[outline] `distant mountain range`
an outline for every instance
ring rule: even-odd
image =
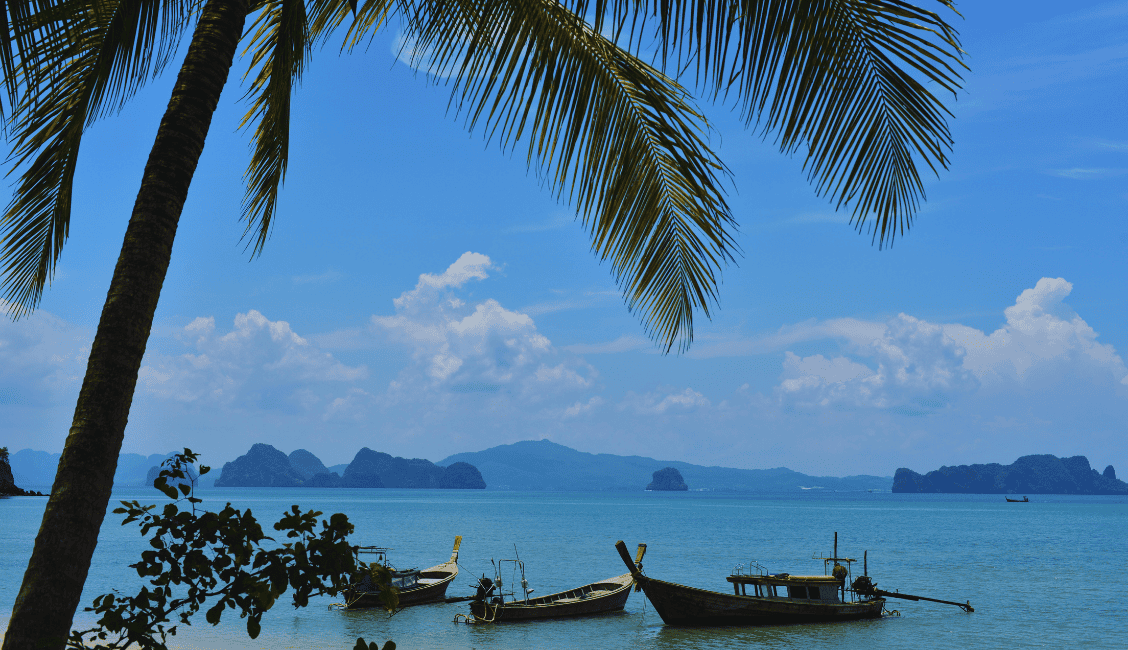
[[[519,442],[475,452],[455,454],[437,463],[444,466],[457,462],[467,462],[478,468],[490,489],[568,491],[642,491],[654,479],[654,472],[669,467],[677,469],[690,491],[699,490],[730,492],[796,492],[803,490],[850,491],[891,490],[893,477],[861,476],[835,477],[814,477],[784,468],[766,469],[742,469],[702,466],[676,461],[667,461],[637,456],[623,456],[581,452],[547,440]]]
[[[1021,457],[1009,466],[996,463],[953,466],[945,466],[922,475],[906,468],[897,469],[894,479],[893,492],[906,493],[1039,494],[1128,495],[1128,483],[1117,479],[1114,468],[1109,464],[1102,474],[1093,469],[1085,456],[1059,458],[1052,455],[1031,455]]]
[[[643,457],[585,453],[542,439],[498,446],[481,451],[455,454],[433,464],[423,459],[403,459],[364,448],[350,464],[327,466],[307,450],[297,450],[288,456],[268,445],[255,445],[263,452],[225,464],[200,478],[200,487],[218,485],[339,486],[376,486],[377,478],[385,487],[485,487],[494,490],[556,491],[642,491],[655,479],[654,473],[669,467],[677,470],[690,491],[746,492],[853,491],[1014,494],[1128,494],[1128,484],[1117,479],[1111,465],[1099,474],[1084,456],[1060,458],[1050,455],[1023,456],[1011,465],[983,464],[943,467],[923,475],[901,467],[893,478],[864,475],[841,477],[814,477],[785,468],[763,469],[740,469],[701,465]],[[26,449],[10,454],[9,461],[15,484],[23,488],[46,491],[52,484],[60,455]],[[139,486],[151,484],[154,468],[170,455],[120,454],[114,485]]]

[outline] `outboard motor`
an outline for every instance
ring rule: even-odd
[[[478,581],[477,589],[473,600],[481,601],[485,601],[493,591],[495,587],[492,581],[483,574],[481,578]]]
[[[863,575],[854,580],[851,586],[852,588],[857,594],[865,596],[872,596],[876,595],[876,586],[867,575]]]

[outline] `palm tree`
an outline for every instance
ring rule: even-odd
[[[254,143],[242,216],[257,255],[267,240],[286,168],[290,94],[312,49],[354,16],[344,42],[351,49],[398,15],[419,63],[450,83],[453,107],[510,151],[526,142],[528,160],[558,197],[574,205],[601,260],[608,260],[631,310],[665,351],[692,343],[694,312],[709,315],[716,295],[716,272],[734,256],[733,221],[721,189],[728,172],[707,145],[708,124],[679,80],[692,70],[697,87],[709,100],[737,97],[747,123],[775,135],[783,153],[801,152],[816,191],[853,208],[852,221],[883,246],[909,227],[923,190],[918,167],[944,168],[950,141],[944,105],[924,84],[956,93],[961,54],[955,32],[939,15],[898,0],[770,0],[735,2],[540,0],[368,0],[360,5],[333,0],[46,0],[10,26],[18,44],[4,77],[23,83],[13,111],[15,158],[27,167],[1,224],[3,287],[15,318],[36,307],[65,242],[70,217],[72,180],[84,126],[117,107],[168,61],[183,32],[196,20],[191,42],[151,152],[105,304],[55,483],[6,635],[3,648],[62,647],[77,606],[109,498],[136,380],[187,192],[240,40],[246,37],[253,64],[247,118]],[[245,20],[257,11],[257,17],[244,36]]]

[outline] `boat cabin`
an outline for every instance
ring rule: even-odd
[[[726,578],[733,585],[735,595],[752,596],[764,598],[786,598],[819,601],[829,603],[841,603],[840,592],[844,586],[844,582],[832,576],[798,576],[785,574],[755,575],[731,575]]]

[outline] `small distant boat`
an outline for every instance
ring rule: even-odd
[[[443,600],[448,587],[458,574],[457,560],[462,537],[456,536],[451,557],[448,561],[421,571],[417,569],[397,570],[388,563],[387,553],[393,549],[382,547],[356,547],[357,554],[367,553],[376,555],[375,561],[390,570],[392,575],[392,586],[398,590],[399,608]],[[370,576],[360,576],[358,581],[345,591],[345,607],[350,609],[380,607],[384,606],[380,598],[381,590],[374,585]]]
[[[477,592],[471,602],[471,617],[466,622],[481,623],[503,622],[587,616],[622,610],[630,594],[634,581],[629,573],[553,594],[537,597],[529,597],[534,590],[529,588],[524,571],[524,566],[518,555],[516,560],[501,560],[495,567],[495,577],[493,581],[483,576],[479,581]],[[520,587],[522,598],[514,590],[506,594],[502,592],[501,563],[513,563],[514,572],[519,570],[521,575]],[[460,614],[455,620],[466,617]]]
[[[1006,496],[1005,498],[1007,502],[1018,503],[1028,503],[1029,499],[1026,495],[1021,499],[1012,499]]]
[[[733,586],[734,594],[705,590],[660,580],[643,575],[641,571],[641,561],[647,546],[640,543],[636,559],[632,562],[623,541],[617,542],[616,547],[625,564],[632,570],[632,577],[641,588],[665,624],[687,626],[767,625],[858,620],[881,617],[887,597],[921,600],[957,605],[969,612],[973,611],[971,605],[879,590],[866,573],[846,585],[851,572],[848,567],[857,559],[837,557],[837,533],[833,557],[822,558],[827,568],[834,562],[830,575],[799,576],[786,573],[768,574],[760,565],[752,563],[756,572],[744,572],[742,565],[726,578]]]

